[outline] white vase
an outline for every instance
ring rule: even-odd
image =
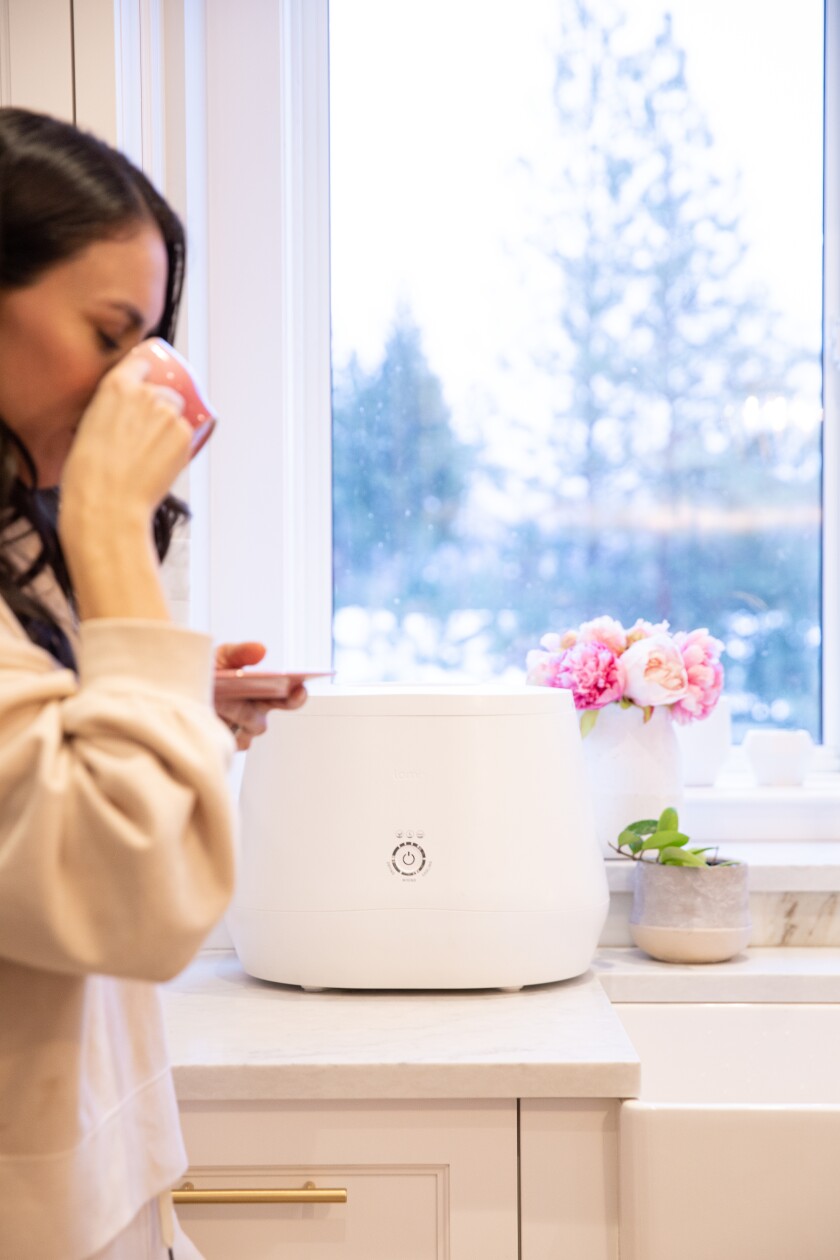
[[[729,758],[731,747],[732,724],[729,700],[723,695],[708,717],[684,725],[674,724],[680,745],[683,765],[683,780],[685,786],[712,786]]]
[[[622,708],[617,704],[610,704],[599,711],[595,725],[583,739],[584,756],[592,792],[598,841],[605,857],[617,857],[614,849],[619,833],[632,821],[657,818],[666,807],[680,807],[683,799],[682,770],[680,747],[672,719],[664,706],[655,707],[648,723],[643,722],[643,710],[636,706]]]

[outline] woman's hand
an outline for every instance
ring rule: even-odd
[[[83,416],[64,467],[58,529],[76,596],[80,619],[137,618],[170,621],[169,609],[160,581],[158,558],[153,546],[151,524],[153,513],[190,457],[192,428],[181,416],[182,400],[170,390],[142,382],[148,367],[142,360],[129,356],[104,376]]]
[[[216,713],[231,729],[236,739],[238,750],[249,748],[253,738],[264,733],[267,728],[267,713],[273,709],[293,710],[298,708],[307,700],[306,688],[300,683],[284,700],[217,700]],[[216,669],[240,669],[258,664],[265,657],[266,647],[257,641],[220,645],[216,652]]]
[[[101,527],[109,520],[120,526],[140,521],[147,528],[152,515],[190,459],[193,430],[181,414],[184,403],[176,391],[143,382],[149,367],[142,359],[129,355],[103,377],[80,421],[62,476],[62,511],[69,517],[85,511],[94,514]]]

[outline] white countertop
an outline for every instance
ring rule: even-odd
[[[840,949],[754,949],[730,962],[711,966],[680,966],[657,963],[632,948],[600,950],[589,973],[577,979],[506,994],[492,990],[472,992],[308,992],[247,977],[233,951],[207,951],[162,992],[177,1093],[182,1102],[201,1100],[411,1099],[547,1097],[634,1097],[639,1092],[640,1062],[610,1002],[840,1002]]]
[[[598,979],[591,972],[577,979],[511,993],[488,990],[473,992],[305,992],[296,988],[256,980],[246,975],[233,952],[206,952],[162,992],[177,1093],[181,1101],[219,1099],[367,1099],[569,1097],[636,1097],[640,1079],[639,1060]]]
[[[820,948],[776,947],[749,949],[728,962],[709,965],[682,965],[659,962],[632,948],[600,949],[594,959],[591,973],[597,976],[610,1000],[615,1003],[684,1002],[737,1003],[840,1003],[840,948]]]

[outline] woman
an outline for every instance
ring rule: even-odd
[[[183,969],[227,904],[233,884],[233,823],[225,776],[235,740],[210,705],[213,655],[206,637],[171,624],[158,569],[183,508],[167,491],[189,459],[191,432],[175,397],[143,382],[143,368],[126,352],[150,334],[173,339],[184,264],[184,238],[178,219],[143,175],[120,154],[65,123],[16,109],[0,113],[0,920],[0,1255],[3,1260],[130,1260],[153,1257],[193,1260],[197,1253],[172,1218],[168,1189],[186,1166],[155,985]],[[266,704],[239,703],[221,713],[242,748],[265,726]],[[264,652],[258,644],[221,648],[215,665],[254,664]],[[301,688],[287,704],[296,708],[306,696]]]

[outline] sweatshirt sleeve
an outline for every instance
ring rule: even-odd
[[[206,636],[164,623],[110,619],[82,623],[78,679],[26,640],[0,639],[0,957],[37,968],[70,973],[102,973],[154,981],[168,980],[187,964],[229,902],[234,879],[234,821],[226,774],[235,743],[211,706],[212,644]]]

